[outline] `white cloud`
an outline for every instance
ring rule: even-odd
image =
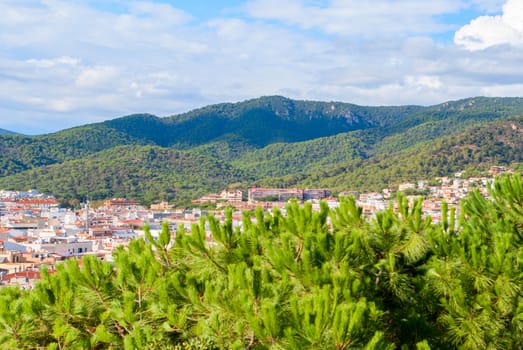
[[[33,105],[45,110],[53,112],[68,112],[74,109],[74,104],[72,100],[68,98],[54,99],[50,99],[39,97],[29,97],[26,102],[29,104]]]
[[[449,26],[438,23],[434,20],[434,16],[457,11],[464,5],[459,1],[443,0],[435,0],[428,2],[422,2],[415,0],[392,1],[388,0],[361,1],[355,0],[334,0],[327,2],[322,2],[291,0],[250,0],[245,7],[247,12],[253,17],[262,19],[277,20],[306,29],[316,29],[326,33],[347,36],[403,35],[417,33],[441,32],[449,29]]]
[[[516,47],[523,47],[523,0],[508,0],[503,7],[503,14],[495,16],[480,16],[458,30],[455,35],[455,43],[471,51],[477,50],[481,50],[498,45],[508,45]]]
[[[58,112],[67,112],[72,110],[74,106],[68,101],[63,99],[61,100],[52,100],[47,102],[47,105],[50,110]]]
[[[54,67],[58,65],[64,65],[77,66],[81,61],[80,59],[67,56],[63,56],[58,58],[50,59],[28,59],[26,62],[41,68],[50,68]]]
[[[523,82],[518,84],[498,85],[487,86],[482,88],[482,95],[487,96],[495,97],[500,96],[506,96],[521,97],[523,89]]]
[[[88,68],[82,70],[78,76],[75,81],[76,86],[83,88],[90,88],[101,87],[101,85],[109,83],[116,75],[116,69],[112,67],[94,67]]]
[[[407,85],[419,90],[435,90],[440,89],[443,85],[439,77],[433,76],[422,75],[420,76],[408,76],[404,79]]]

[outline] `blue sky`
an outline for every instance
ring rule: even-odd
[[[31,134],[40,134],[135,113],[147,112],[162,116],[172,115],[214,103],[239,101],[264,95],[281,95],[298,99],[348,102],[365,105],[435,104],[472,96],[522,96],[523,87],[523,0],[362,0],[269,0],[185,1],[63,0],[1,0],[0,8],[3,17],[0,28],[0,128]]]

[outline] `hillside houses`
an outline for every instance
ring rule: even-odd
[[[243,194],[241,190],[230,190],[226,189],[221,192],[209,194],[202,197],[193,201],[193,203],[199,204],[202,203],[215,203],[219,202],[236,204],[234,203],[241,203],[243,199]]]
[[[287,201],[291,199],[294,199],[302,201],[304,200],[323,199],[330,196],[330,191],[325,189],[306,189],[292,188],[288,189],[280,188],[261,188],[253,187],[248,190],[248,202],[253,203],[263,201]]]

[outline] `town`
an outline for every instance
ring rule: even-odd
[[[285,206],[289,200],[296,200],[301,203],[311,202],[313,210],[319,210],[321,200],[325,201],[330,208],[337,208],[341,197],[353,196],[367,218],[371,219],[375,213],[395,204],[395,192],[403,192],[409,200],[423,196],[423,213],[435,223],[441,221],[442,202],[456,208],[456,215],[459,215],[459,202],[475,188],[487,197],[489,184],[493,182],[496,175],[512,171],[505,167],[497,166],[491,168],[487,177],[463,178],[460,172],[451,177],[441,177],[434,180],[400,184],[396,189],[385,189],[380,192],[363,193],[353,192],[341,192],[336,198],[326,189],[315,189],[249,188],[246,198],[241,190],[224,190],[220,193],[210,194],[193,201],[196,207],[191,209],[178,209],[164,202],[145,208],[137,201],[120,198],[105,200],[102,205],[95,208],[87,201],[77,210],[62,208],[52,194],[43,194],[36,190],[24,191],[0,191],[0,285],[16,285],[24,289],[31,289],[40,277],[40,268],[44,265],[52,272],[56,264],[66,259],[79,258],[87,254],[93,254],[102,260],[111,261],[115,247],[128,244],[131,239],[144,236],[143,225],[148,224],[153,236],[158,236],[163,222],[167,222],[174,234],[182,225],[189,232],[192,225],[210,213],[220,220],[225,220],[224,208],[233,208],[233,225],[242,227],[242,212],[260,207],[268,212],[277,206],[285,216]],[[202,210],[203,204],[213,204],[216,210]],[[207,239],[213,241],[209,231]]]

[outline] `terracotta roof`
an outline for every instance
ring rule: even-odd
[[[23,272],[18,272],[7,274],[3,277],[4,282],[5,281],[11,281],[11,279],[16,278],[41,279],[41,275],[39,271],[21,271]]]
[[[22,199],[15,201],[22,204],[38,205],[45,204],[55,204],[55,205],[59,204],[59,202],[55,200],[51,199]]]
[[[143,224],[144,220],[142,219],[136,219],[134,220],[121,220],[122,223],[133,224]]]

